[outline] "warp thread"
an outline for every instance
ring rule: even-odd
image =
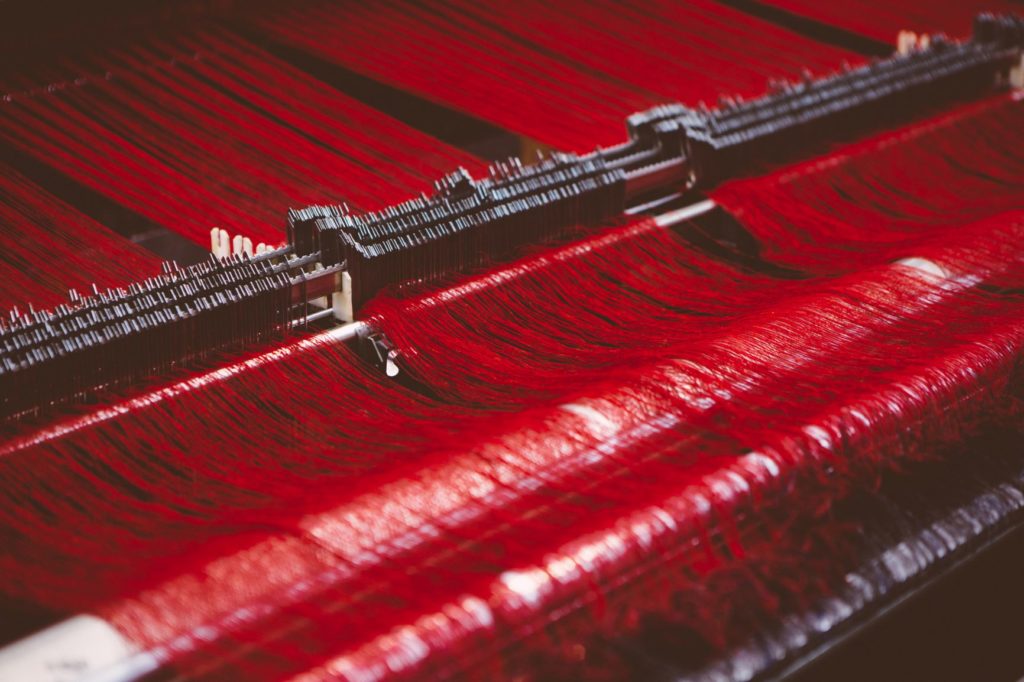
[[[75,288],[81,296],[91,294],[93,283],[100,289],[126,284],[158,272],[158,260],[147,252],[87,217],[6,165],[0,164],[0,239],[4,240],[0,260],[0,310],[18,306],[23,314],[29,304],[43,308],[68,302],[68,291]]]
[[[810,18],[855,32],[890,44],[894,42],[899,31],[907,30],[919,33],[942,33],[956,37],[968,37],[974,16],[979,12],[1012,13],[1019,12],[1021,6],[1013,0],[994,0],[983,2],[964,2],[957,0],[896,0],[892,2],[880,3],[869,0],[858,0],[840,3],[822,3],[811,0],[757,0],[766,4],[773,5],[799,16]]]
[[[314,204],[347,202],[352,208],[377,209],[429,189],[433,180],[461,164],[478,171],[478,161],[346,96],[226,31],[208,31],[160,39],[156,37],[107,51],[91,53],[70,64],[21,75],[36,88],[9,93],[0,104],[0,139],[157,223],[205,245],[212,226],[274,245],[282,242],[286,209]]]
[[[1022,338],[1016,294],[975,289],[980,280],[1020,278],[1021,216],[1007,214],[969,228],[918,252],[953,275],[941,283],[901,266],[885,266],[806,286],[801,292],[755,309],[620,375],[499,420],[493,412],[463,411],[394,386],[384,389],[342,351],[326,348],[306,361],[272,367],[289,380],[251,375],[194,399],[164,403],[144,418],[106,423],[92,432],[17,455],[33,465],[15,469],[3,519],[12,560],[4,562],[9,585],[43,600],[81,600],[77,571],[90,570],[95,599],[128,589],[138,596],[98,609],[142,643],[177,642],[162,654],[183,670],[222,676],[224,663],[239,667],[245,676],[279,676],[325,659],[369,670],[401,654],[407,628],[442,655],[409,662],[409,675],[454,659],[468,665],[480,643],[551,637],[556,602],[611,628],[621,614],[655,607],[638,598],[652,584],[675,589],[714,567],[720,542],[739,557],[744,550],[742,519],[799,489],[827,500],[938,443],[955,441],[1000,403],[1012,380]],[[677,560],[654,564],[646,536],[621,533],[643,527],[685,550]],[[46,565],[76,567],[75,575],[24,573],[24,556]],[[219,632],[226,662],[211,654],[208,641],[177,637],[191,632]],[[97,519],[110,514],[121,520],[109,532],[95,533]],[[550,553],[564,554],[571,573],[559,574]],[[655,270],[648,290],[657,291],[671,273]],[[394,432],[389,452],[381,449],[379,432]],[[260,644],[238,661],[237,643]],[[309,386],[313,372],[325,378],[318,391]],[[167,563],[171,554],[187,550],[191,557]],[[181,657],[203,644],[199,658]]]
[[[1024,208],[1024,158],[1016,151],[1024,141],[1021,121],[1024,105],[1012,97],[1002,96],[842,147],[831,154],[752,179],[733,181],[715,190],[711,195],[740,221],[761,244],[760,258],[773,263],[811,273],[853,271],[867,264],[901,257],[918,241],[992,214]]]
[[[558,149],[581,152],[622,142],[625,116],[665,101],[714,101],[723,91],[743,95],[762,94],[769,78],[797,78],[804,69],[834,69],[845,59],[856,60],[857,55],[808,39],[713,2],[694,3],[649,2],[625,7],[603,3],[532,3],[483,7],[458,1],[431,4],[430,8],[407,2],[377,3],[371,8],[352,3],[314,3],[252,18],[261,32],[347,68],[493,122]],[[345,34],[344,43],[332,37]]]
[[[540,646],[565,630],[575,636],[599,626],[614,630],[638,614],[671,608],[664,595],[682,591],[729,556],[743,557],[751,523],[768,510],[821,510],[887,469],[921,458],[942,444],[957,442],[992,416],[1019,383],[1016,368],[1024,338],[1017,295],[976,291],[977,277],[1023,273],[1015,244],[1024,228],[1019,215],[980,225],[958,241],[925,254],[958,274],[942,284],[896,264],[828,283],[724,327],[719,339],[707,339],[615,382],[594,384],[585,392],[492,423],[492,435],[463,428],[442,454],[377,472],[368,491],[334,496],[335,507],[297,519],[302,551],[291,562],[282,538],[240,554],[105,613],[139,636],[155,636],[153,622],[167,628],[167,619],[154,616],[172,604],[186,631],[199,625],[224,637],[220,653],[238,674],[281,676],[325,657],[310,679],[339,675],[410,676],[464,671],[476,665],[501,666],[503,647],[516,643]],[[197,582],[252,569],[254,563],[304,575],[284,589],[275,584],[257,598],[253,581],[236,598],[246,607],[227,616],[188,611]],[[177,667],[202,673],[217,657],[205,646],[197,659],[179,658],[193,642],[172,652]],[[241,643],[254,646],[252,657],[238,659]],[[215,594],[232,594],[225,583]]]

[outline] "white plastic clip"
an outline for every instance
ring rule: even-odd
[[[908,55],[918,46],[918,38],[915,32],[902,30],[898,33],[897,40],[897,52],[901,55]]]
[[[97,617],[86,615],[79,615],[6,647],[0,653],[0,680],[36,680],[42,682],[64,682],[89,678],[102,673],[101,679],[129,679],[129,675],[108,676],[105,671],[128,660],[134,655],[138,669],[130,678],[135,680],[140,673],[152,672],[159,664],[154,657],[137,654],[134,646],[118,630]]]
[[[230,237],[226,230],[222,229],[221,228],[219,236],[219,242],[218,257],[223,259],[228,257],[230,254]]]
[[[947,279],[951,277],[951,273],[945,268],[930,259],[919,257],[908,257],[896,261],[897,264],[915,271],[918,276],[922,276],[926,278],[939,281]]]
[[[1012,89],[1024,89],[1024,52],[1023,50],[1017,63],[1010,69],[1009,76],[1009,84]]]
[[[346,270],[341,273],[341,291],[332,294],[332,305],[334,317],[340,321],[345,322],[354,322],[354,309],[352,297],[352,278]]]
[[[400,369],[396,361],[399,353],[395,350],[388,351],[388,354],[385,363],[385,373],[387,377],[392,378],[396,377],[400,373]]]

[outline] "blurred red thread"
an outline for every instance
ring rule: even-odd
[[[1003,96],[968,106],[914,125],[842,147],[831,154],[748,180],[733,181],[713,191],[711,196],[744,224],[762,242],[761,256],[775,263],[811,272],[852,271],[879,258],[905,254],[920,240],[955,229],[960,225],[1000,212],[1024,209],[1024,158],[1016,151],[1024,140],[1020,103]]]

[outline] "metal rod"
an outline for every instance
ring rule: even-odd
[[[334,313],[333,309],[328,308],[312,313],[308,314],[293,320],[292,327],[297,327],[321,320],[331,318]]]
[[[631,216],[650,212],[656,209],[679,199],[683,196],[683,192],[675,192],[641,204],[627,208],[624,213]]]
[[[659,215],[654,218],[656,224],[660,227],[668,228],[708,213],[718,206],[712,199],[707,199],[694,204]]]
[[[633,198],[658,189],[673,188],[685,184],[688,176],[688,167],[684,158],[673,159],[650,165],[626,174],[626,198]]]

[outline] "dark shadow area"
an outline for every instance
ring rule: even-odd
[[[271,42],[257,34],[233,27],[268,52],[350,96],[407,125],[450,145],[464,150],[484,160],[501,160],[520,155],[523,145],[522,137],[481,119],[376,80],[292,47]]]
[[[146,218],[132,210],[70,178],[60,171],[26,154],[0,143],[0,159],[52,194],[65,201],[76,209],[114,232],[147,249],[164,260],[172,260],[181,265],[194,264],[208,257],[209,250],[171,230]]]
[[[889,56],[894,50],[894,46],[861,35],[853,32],[752,0],[715,0],[721,4],[782,27],[809,38],[868,56]]]

